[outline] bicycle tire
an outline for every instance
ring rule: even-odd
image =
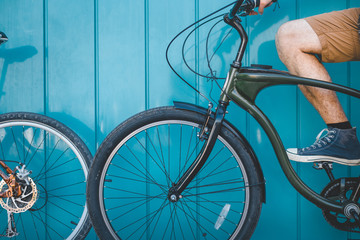
[[[56,120],[40,114],[20,112],[0,114],[0,158],[12,169],[23,164],[27,170],[32,172],[27,180],[35,184],[23,188],[23,195],[15,198],[0,198],[0,222],[5,223],[0,231],[1,236],[18,239],[84,239],[89,231],[91,226],[86,204],[86,181],[90,164],[92,160],[92,155],[82,140],[68,127]],[[6,190],[7,186],[2,180],[0,191]],[[14,224],[14,227],[9,227],[9,224]]]
[[[95,230],[100,239],[243,239],[250,239],[259,219],[262,205],[263,193],[261,187],[262,181],[260,171],[254,162],[249,151],[233,132],[223,126],[219,137],[209,158],[197,176],[182,194],[182,198],[173,203],[168,199],[167,191],[191,163],[189,159],[194,160],[204,141],[199,141],[196,135],[205,120],[205,116],[201,114],[171,107],[162,107],[143,112],[133,117],[121,124],[110,133],[101,145],[96,154],[89,175],[87,190],[87,196],[90,216]],[[228,179],[219,181],[220,177]],[[210,120],[209,127],[214,123]]]

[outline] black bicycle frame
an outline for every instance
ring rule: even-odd
[[[208,139],[204,146],[193,163],[177,183],[169,190],[169,198],[175,200],[180,196],[182,192],[194,178],[201,168],[205,163],[213,148],[219,133],[222,122],[224,118],[227,106],[231,100],[250,114],[260,125],[264,130],[268,137],[273,147],[281,167],[288,180],[300,194],[320,208],[342,213],[347,203],[340,203],[326,199],[308,187],[299,177],[293,168],[287,155],[283,144],[275,128],[266,115],[256,106],[255,101],[258,93],[266,87],[278,85],[303,85],[322,88],[346,94],[360,99],[360,91],[351,88],[336,84],[307,78],[298,77],[282,71],[250,68],[241,68],[241,62],[247,43],[247,35],[241,24],[241,20],[235,16],[231,20],[225,15],[225,22],[237,30],[242,40],[238,53],[230,69],[224,85],[215,116],[215,120]]]
[[[303,78],[279,72],[272,71],[247,69],[242,72],[237,72],[234,80],[233,80],[228,83],[232,86],[228,86],[229,91],[223,94],[223,99],[231,99],[239,106],[248,112],[259,123],[266,133],[272,145],[284,173],[290,182],[297,191],[307,199],[319,207],[325,209],[337,212],[343,212],[346,203],[342,204],[327,199],[321,196],[308,187],[299,177],[291,165],[282,142],[275,128],[267,117],[255,104],[255,100],[259,92],[266,87],[278,85],[303,85],[327,89],[342,93],[358,98],[360,98],[360,91],[336,84],[313,79]]]

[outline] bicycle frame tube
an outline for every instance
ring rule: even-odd
[[[293,168],[289,160],[282,142],[275,128],[267,117],[255,104],[255,100],[259,92],[266,87],[277,85],[303,85],[323,88],[346,94],[360,99],[360,91],[350,88],[332,83],[294,76],[286,73],[276,72],[272,70],[267,72],[264,70],[254,70],[251,73],[243,69],[238,72],[231,74],[233,77],[226,82],[223,90],[222,99],[230,98],[234,102],[253,116],[255,120],[259,123],[266,133],[273,147],[279,162],[285,174],[289,181],[297,191],[307,199],[322,209],[326,209],[337,212],[343,212],[344,205],[327,199],[321,196],[308,187],[299,177]],[[234,68],[229,71],[234,73]]]

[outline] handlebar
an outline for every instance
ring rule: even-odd
[[[238,0],[235,4],[230,11],[228,15],[228,17],[231,21],[238,13],[243,13],[240,15],[247,15],[255,8],[260,6],[260,0]],[[273,0],[267,5],[269,5],[274,2],[277,2],[277,0]]]
[[[240,1],[236,1],[238,2],[233,6],[228,15],[228,18],[231,19],[234,17],[240,8],[242,4],[245,1],[243,0],[238,0]]]
[[[249,14],[254,8],[259,6],[260,4],[260,0],[238,0],[235,4],[231,9],[229,13],[224,16],[224,21],[235,29],[239,34],[241,39],[241,43],[235,59],[231,65],[235,68],[240,68],[241,66],[242,59],[246,48],[248,40],[248,37],[242,25],[241,26],[241,22],[240,18],[236,17],[235,16],[239,14],[241,16],[245,16]],[[269,5],[274,2],[276,2],[279,0],[273,0],[267,5]]]
[[[240,0],[236,2],[232,9],[231,9],[228,17],[231,19],[240,11],[241,12],[248,12],[248,13],[260,5],[260,0]]]

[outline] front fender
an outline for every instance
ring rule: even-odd
[[[266,195],[265,180],[261,166],[255,153],[253,149],[247,140],[240,131],[229,122],[225,119],[224,118],[223,124],[226,128],[230,130],[242,143],[243,144],[254,161],[255,166],[258,170],[259,168],[260,178],[263,180],[261,186],[263,193],[263,198],[262,200],[265,204],[266,200]],[[181,102],[174,101],[174,106],[177,108],[199,113],[205,115],[206,115],[208,111],[207,109],[197,105],[189,103]],[[212,112],[211,113],[211,118],[214,119],[216,113]]]

